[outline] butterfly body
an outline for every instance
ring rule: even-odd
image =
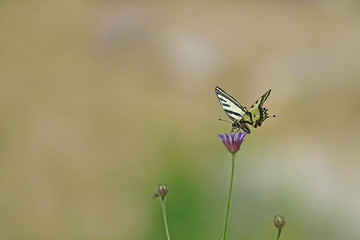
[[[269,116],[267,112],[269,110],[265,108],[264,109],[263,105],[267,98],[270,94],[271,90],[269,90],[263,95],[248,109],[237,102],[237,100],[232,97],[219,87],[215,87],[215,92],[222,107],[229,118],[233,121],[232,126],[232,132],[241,130],[247,133],[251,133],[250,129],[248,124],[256,128],[261,125],[264,120],[270,117],[275,117],[275,115]]]

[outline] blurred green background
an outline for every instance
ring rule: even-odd
[[[217,84],[247,107],[270,88],[272,92],[265,105],[276,118],[269,119],[247,136],[236,161],[235,177],[228,232],[228,239],[274,239],[276,232],[272,222],[274,215],[281,214],[288,220],[281,239],[303,240],[360,239],[359,141],[360,131],[360,1],[339,1],[202,1],[195,3],[191,1],[66,1],[0,1],[0,100],[1,104],[0,131],[0,239],[97,239],[108,240],[166,239],[159,200],[151,198],[158,184],[165,183],[169,186],[168,211],[170,233],[173,239],[220,239],[222,235],[230,172],[230,157],[216,135],[230,131],[230,124],[218,121],[218,117],[227,119],[214,93],[214,88]]]

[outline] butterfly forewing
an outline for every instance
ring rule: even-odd
[[[219,87],[215,87],[215,92],[221,105],[225,112],[232,121],[240,121],[247,111],[246,108],[241,105],[232,97]]]

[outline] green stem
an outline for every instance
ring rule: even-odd
[[[161,198],[161,203],[162,207],[163,215],[165,226],[166,233],[167,235],[167,239],[170,240],[169,232],[168,227],[167,221],[166,208],[165,198]]]
[[[279,240],[281,232],[281,229],[278,229],[278,232],[276,240]]]
[[[227,227],[228,219],[230,204],[232,189],[234,173],[234,166],[235,154],[232,154],[232,161],[231,176],[230,185],[228,201],[227,210],[226,212],[225,225],[224,231],[223,240],[227,239],[226,238]]]

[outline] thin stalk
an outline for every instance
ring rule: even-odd
[[[281,232],[281,229],[278,229],[278,232],[276,240],[279,240]]]
[[[235,153],[233,153],[232,156],[232,161],[231,176],[229,192],[228,202],[226,214],[225,223],[224,231],[223,240],[227,239],[226,238],[227,227],[228,219],[230,204],[232,189],[234,173],[234,167]]]
[[[167,220],[166,207],[165,198],[163,198],[165,197],[161,198],[161,202],[163,214],[164,221],[165,227],[167,238],[169,240],[170,240],[169,232],[168,227]]]

